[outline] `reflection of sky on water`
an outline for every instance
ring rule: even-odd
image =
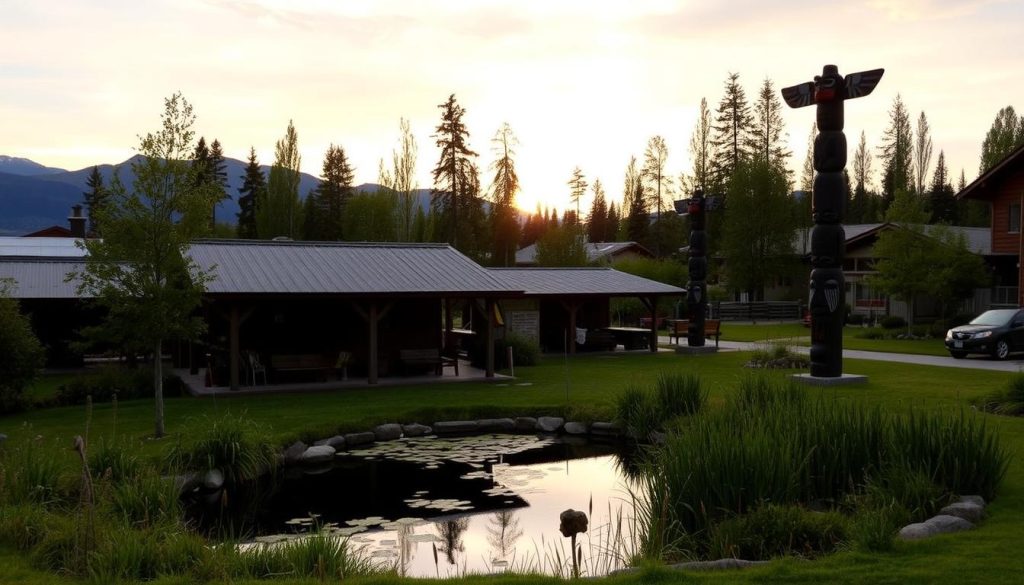
[[[551,461],[550,449],[567,448],[546,437],[498,436],[490,438],[444,439],[383,443],[369,449],[349,452],[345,457],[413,462],[425,469],[445,468],[445,461],[457,460],[465,469],[459,478],[482,485],[486,505],[455,499],[417,485],[405,501],[409,513],[403,518],[360,518],[324,524],[327,532],[350,536],[352,544],[363,548],[373,558],[395,567],[408,576],[435,577],[457,576],[467,573],[489,573],[512,569],[568,574],[567,568],[555,568],[556,556],[568,567],[569,541],[559,534],[559,513],[569,508],[586,511],[590,517],[589,534],[580,536],[584,574],[601,574],[619,566],[606,556],[596,554],[608,546],[604,534],[620,514],[624,532],[631,512],[624,480],[613,455]],[[516,464],[547,448],[546,463]],[[273,542],[281,536],[262,536],[258,541]],[[301,532],[309,523],[297,525]]]

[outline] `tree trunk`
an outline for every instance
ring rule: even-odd
[[[153,364],[155,411],[155,428],[154,437],[161,438],[165,435],[164,420],[163,384],[162,365],[162,340],[156,340],[154,348]]]

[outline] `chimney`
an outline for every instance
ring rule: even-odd
[[[86,238],[86,218],[82,216],[82,205],[74,205],[72,208],[72,214],[68,219],[72,236],[76,238]]]

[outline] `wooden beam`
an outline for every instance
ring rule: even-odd
[[[229,359],[230,369],[229,373],[230,385],[230,390],[235,391],[239,390],[240,344],[239,338],[240,320],[240,312],[237,304],[232,304],[230,308],[229,343]]]
[[[575,354],[577,349],[576,338],[576,317],[580,307],[580,303],[574,300],[566,301],[562,300],[560,304],[565,308],[569,315],[568,337],[567,344],[567,350],[569,354]]]
[[[657,297],[649,297],[651,320],[649,346],[650,352],[655,353],[658,351],[657,344]]]
[[[486,371],[485,376],[492,379],[495,375],[494,337],[494,312],[495,302],[493,298],[486,298],[486,333],[485,337],[486,349]]]
[[[378,381],[378,308],[376,302],[371,302],[368,316],[369,328],[369,363],[368,384],[376,384]]]

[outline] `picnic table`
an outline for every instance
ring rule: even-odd
[[[630,350],[635,349],[644,349],[649,347],[650,337],[651,333],[650,329],[635,327],[607,327],[602,330],[612,333],[617,344],[623,345],[624,349]]]

